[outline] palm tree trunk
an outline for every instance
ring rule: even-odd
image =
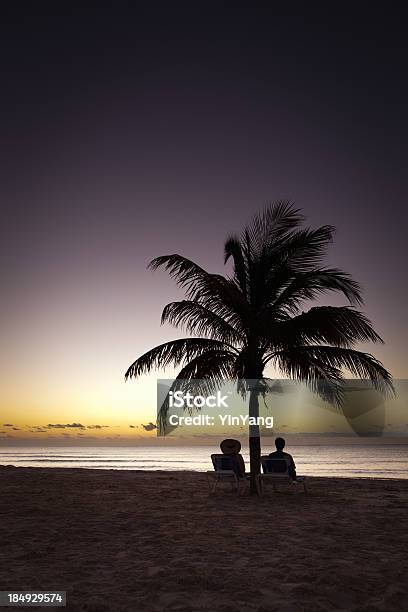
[[[250,461],[250,471],[251,475],[250,480],[250,492],[252,496],[258,494],[258,475],[260,474],[261,460],[261,451],[260,438],[259,425],[249,425],[249,439]],[[258,420],[259,412],[259,402],[258,398],[259,392],[257,383],[250,386],[249,411],[249,418],[254,417]]]

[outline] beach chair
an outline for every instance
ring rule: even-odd
[[[302,486],[305,493],[307,492],[305,477],[297,477],[295,481],[290,477],[288,469],[289,467],[289,462],[284,458],[272,458],[268,456],[261,456],[262,473],[260,479],[260,485],[261,496],[263,493],[264,485],[268,483],[272,485],[274,491],[276,491],[276,484],[289,484],[294,487]]]
[[[231,489],[234,490],[235,488],[238,495],[242,493],[245,488],[246,479],[238,477],[233,469],[231,456],[223,454],[212,454],[211,459],[214,467],[214,471],[207,471],[207,480],[210,492],[211,493],[215,493],[219,482],[225,482],[231,484]]]

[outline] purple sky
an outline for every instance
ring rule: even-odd
[[[2,338],[0,382],[7,387],[5,410],[25,388],[17,406],[47,389],[50,410],[58,412],[61,399],[99,405],[91,390],[107,373],[120,384],[128,363],[150,346],[175,334],[158,326],[162,306],[178,294],[163,274],[146,272],[146,264],[153,256],[178,251],[212,270],[222,272],[222,248],[225,235],[240,228],[266,201],[287,197],[303,208],[311,225],[330,223],[339,229],[328,262],[349,271],[364,286],[365,309],[388,344],[372,349],[398,379],[408,377],[406,320],[407,136],[407,53],[404,23],[394,7],[391,13],[279,15],[260,5],[212,2],[156,2],[140,10],[131,3],[102,3],[85,9],[82,3],[27,3],[3,13],[0,37],[2,69],[0,274],[2,281],[0,320]],[[119,398],[114,394],[103,408],[104,415]],[[73,386],[82,389],[80,398],[71,393]],[[29,409],[42,411],[40,401]]]

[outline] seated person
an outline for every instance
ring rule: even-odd
[[[279,437],[275,440],[276,451],[269,454],[269,458],[282,459],[287,460],[288,466],[288,473],[292,480],[296,480],[296,467],[293,459],[291,455],[283,451],[286,442],[283,438]]]
[[[232,468],[235,473],[239,478],[243,478],[245,475],[245,465],[244,460],[240,452],[241,448],[241,444],[238,440],[230,439],[226,439],[221,442],[220,447],[222,453],[230,458]]]

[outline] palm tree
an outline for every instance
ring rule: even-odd
[[[304,216],[288,202],[278,202],[256,215],[240,236],[231,235],[225,242],[225,263],[232,259],[232,274],[228,276],[209,273],[192,261],[178,254],[166,255],[154,259],[149,265],[153,270],[163,266],[185,291],[186,299],[170,303],[164,308],[161,321],[183,328],[192,336],[164,343],[143,354],[127,370],[125,378],[137,377],[155,368],[181,367],[176,380],[189,384],[200,378],[209,389],[217,388],[224,379],[235,379],[241,392],[249,392],[249,416],[257,416],[259,411],[259,395],[265,391],[264,369],[268,365],[273,366],[285,376],[305,383],[325,400],[341,408],[344,391],[344,368],[357,378],[367,378],[380,393],[394,393],[391,376],[381,363],[370,354],[353,349],[356,343],[367,341],[382,342],[368,318],[354,307],[363,304],[360,287],[348,274],[336,268],[323,267],[322,261],[335,230],[333,226],[325,225],[315,229],[303,227]],[[261,452],[259,430],[250,426],[249,437],[251,481],[251,493],[256,491],[256,476],[260,471]],[[348,302],[347,306],[315,306],[303,312],[306,303],[328,292],[342,293]],[[165,409],[159,420],[159,427],[164,427]]]

